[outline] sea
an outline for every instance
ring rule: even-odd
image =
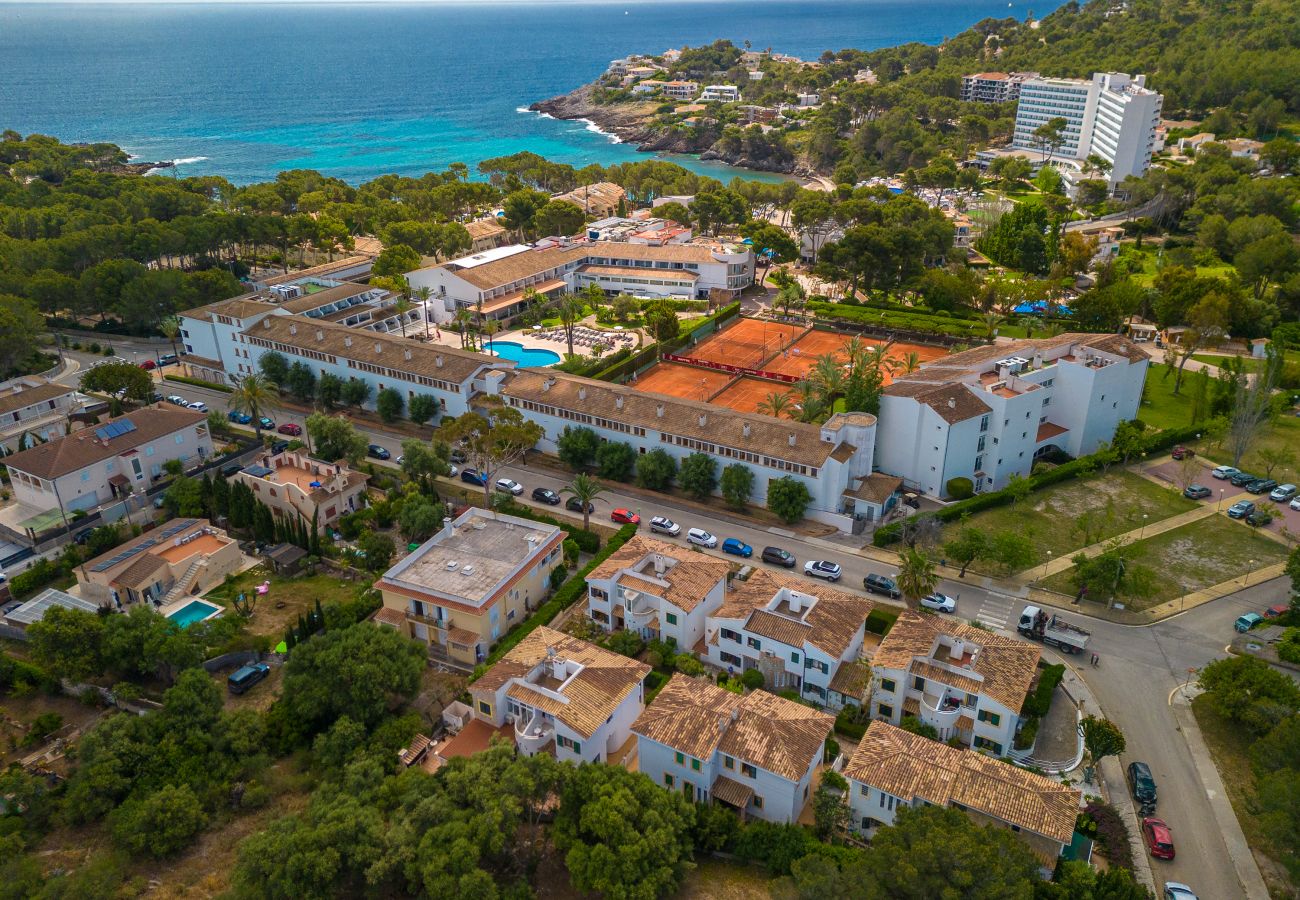
[[[176,175],[221,175],[238,185],[267,180],[286,169],[310,168],[355,184],[389,173],[411,176],[525,150],[574,166],[621,163],[649,157],[588,124],[555,120],[526,110],[530,103],[569,91],[601,74],[613,58],[726,39],[813,60],[827,49],[872,49],[913,41],[936,43],[987,17],[1043,16],[1060,1],[936,0],[735,0],[537,0],[525,2],[468,2],[0,3],[0,129],[52,135],[64,141],[113,141],[142,161],[174,160]],[[726,181],[734,177],[781,179],[687,156],[670,156],[688,168]]]

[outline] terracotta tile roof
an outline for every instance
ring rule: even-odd
[[[210,321],[211,314],[218,314],[240,319],[250,318],[260,313],[269,313],[276,309],[275,305],[264,300],[260,293],[255,292],[237,296],[180,312],[178,316],[206,321]]]
[[[327,277],[334,273],[371,262],[371,256],[367,252],[346,257],[304,269],[262,279],[260,283],[271,286],[293,282],[312,277]]]
[[[52,479],[74,472],[100,461],[107,460],[164,436],[206,422],[206,413],[159,403],[110,420],[102,425],[83,429],[72,434],[6,457],[3,464],[39,478]],[[96,432],[110,424],[129,421],[136,427],[106,441],[98,437]]]
[[[156,576],[160,571],[168,568],[166,561],[157,555],[145,552],[109,582],[113,585],[118,585],[133,590],[146,588],[157,580]]]
[[[474,694],[494,692],[512,680],[506,694],[534,708],[540,708],[588,739],[644,680],[651,670],[650,666],[544,626],[536,629],[470,686]],[[547,693],[525,680],[533,670],[551,656],[552,650],[556,659],[578,664],[581,670]],[[568,702],[557,699],[553,694],[562,695]]]
[[[75,392],[76,388],[51,382],[45,382],[34,386],[26,385],[22,386],[20,390],[9,389],[0,394],[0,414],[10,413],[36,404],[62,397]]]
[[[463,383],[485,367],[502,367],[510,365],[507,361],[445,345],[427,344],[410,339],[376,333],[298,316],[271,316],[243,333],[253,342],[266,341],[332,355],[342,360],[351,360],[455,384]]]
[[[796,782],[822,752],[824,742],[833,727],[834,718],[811,707],[759,690],[742,697],[704,680],[676,674],[632,726],[635,733],[696,758],[708,760],[715,750]]]
[[[873,473],[861,480],[861,484],[854,490],[845,492],[843,496],[850,496],[880,505],[884,504],[890,496],[902,488],[902,478],[881,473]]]
[[[469,267],[462,267],[454,261],[445,264],[441,267],[481,290],[489,290],[560,268],[575,264],[582,259],[583,253],[579,247],[559,248],[552,247],[540,250],[526,250],[492,261]]]
[[[954,803],[1065,844],[1071,840],[1079,808],[1080,793],[1060,783],[993,758],[968,750],[955,748],[899,729],[882,721],[873,721],[844,770],[844,776],[910,802],[916,797],[940,806]]]
[[[505,228],[494,218],[484,218],[464,224],[472,240],[478,240],[489,237],[494,237],[505,232]]]
[[[698,273],[682,270],[647,269],[642,267],[621,266],[583,265],[577,271],[595,275],[649,277],[677,281],[694,281],[699,279]]]
[[[1036,442],[1041,442],[1068,432],[1069,429],[1058,424],[1047,422],[1039,425],[1037,431],[1036,438]]]
[[[960,639],[978,649],[969,671],[982,678],[982,688],[978,693],[985,694],[1014,712],[1019,712],[1036,674],[1041,651],[1033,644],[974,627],[953,619],[932,614],[903,611],[876,650],[872,660],[873,667],[909,671],[917,658],[930,659],[939,637],[945,635]]]
[[[812,627],[802,622],[756,608],[750,615],[744,626],[745,630],[760,636],[767,637],[790,646],[801,647],[813,631]]]
[[[516,369],[502,390],[503,396],[580,412],[586,415],[605,416],[632,425],[769,456],[812,467],[822,467],[833,450],[833,445],[822,440],[818,426],[751,413],[742,413],[703,402],[642,391],[633,388],[555,372]]]
[[[786,620],[797,626],[802,625],[807,631],[799,632],[804,640],[833,658],[839,659],[862,631],[867,617],[876,604],[869,599],[765,569],[756,569],[747,581],[733,581],[724,594],[724,602],[710,618],[750,621],[753,613],[767,607],[783,587],[816,598],[817,602],[801,613],[797,622],[789,618],[790,613],[776,614],[766,611],[766,616]],[[760,625],[774,632],[767,636],[782,640],[765,617]],[[798,636],[793,629],[785,633],[792,638]]]
[[[1140,362],[1151,358],[1130,339],[1121,335],[1109,334],[1107,335],[1089,335],[1086,340],[1080,341],[1085,345],[1098,350],[1123,357],[1132,362]]]
[[[551,199],[573,203],[589,213],[593,207],[601,208],[615,206],[627,196],[624,188],[612,182],[598,182],[587,186],[581,186],[569,192],[556,195]]]
[[[746,809],[756,792],[752,788],[722,775],[717,775],[710,789],[711,796],[716,799],[742,810]]]
[[[290,313],[302,313],[365,293],[378,290],[370,285],[348,283],[339,286],[307,294],[278,304],[279,308]]]
[[[610,580],[624,570],[632,570],[618,577],[618,583],[636,590],[643,590],[662,598],[686,613],[693,611],[720,582],[725,579],[730,569],[726,562],[704,554],[693,553],[680,546],[636,534],[590,574],[588,580]],[[670,563],[662,576],[655,575],[652,555],[661,555]],[[667,590],[654,580],[668,582]]]
[[[374,622],[392,627],[399,628],[405,623],[405,615],[402,610],[386,607],[381,607],[372,618]]]
[[[961,675],[940,667],[921,662],[913,662],[910,670],[911,674],[943,683],[955,689],[978,695],[984,686],[982,681]]]
[[[915,396],[917,401],[928,406],[949,424],[953,424],[971,419],[989,412],[992,408],[964,384],[945,384]]]
[[[829,684],[829,689],[844,696],[856,698],[860,700],[864,698],[872,677],[870,667],[865,662],[857,661],[846,661],[839,666]]]
[[[841,442],[835,446],[831,454],[831,458],[842,463],[848,462],[857,451],[857,447],[846,442]]]

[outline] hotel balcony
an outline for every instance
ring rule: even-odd
[[[521,751],[527,755],[533,755],[544,750],[549,743],[553,741],[554,731],[553,725],[538,711],[533,711],[525,716],[516,719],[514,724],[516,744]]]
[[[931,725],[937,729],[941,740],[945,740],[952,736],[964,711],[962,704],[964,694],[939,686],[944,688],[941,694],[933,694],[928,691],[922,693],[920,704],[920,718],[923,723]]]

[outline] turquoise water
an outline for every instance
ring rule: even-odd
[[[282,169],[313,168],[355,184],[389,172],[411,176],[526,149],[574,166],[627,162],[649,157],[575,122],[554,121],[519,109],[589,82],[616,57],[725,38],[812,59],[829,49],[882,47],[909,41],[937,42],[986,17],[1044,15],[1061,3],[985,0],[750,0],[746,2],[621,0],[615,2],[337,3],[16,4],[0,2],[0,127],[53,135],[67,141],[113,141],[145,160],[178,160],[181,175],[217,174],[240,184],[269,179]],[[689,168],[727,181],[736,175],[775,180],[724,165],[674,157]]]
[[[196,622],[201,621],[220,611],[220,607],[202,600],[194,600],[183,607],[170,613],[167,618],[184,628]]]
[[[551,366],[561,361],[561,356],[557,353],[549,350],[525,348],[520,344],[514,342],[500,341],[493,341],[488,344],[489,352],[501,358],[514,361],[521,367],[540,367]]]

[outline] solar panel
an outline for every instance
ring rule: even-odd
[[[137,430],[135,424],[129,420],[119,420],[121,421],[111,422],[106,425],[96,429],[96,435],[101,439],[106,441]]]
[[[169,538],[187,529],[196,523],[197,519],[187,519],[176,522],[178,523],[165,529],[159,533],[158,538],[160,540]]]
[[[248,466],[243,472],[253,477],[264,477],[272,473],[273,469],[258,465]]]
[[[105,571],[143,551],[156,545],[158,541],[154,538],[150,538],[137,546],[121,552],[107,560],[92,567],[92,571],[97,572]]]

